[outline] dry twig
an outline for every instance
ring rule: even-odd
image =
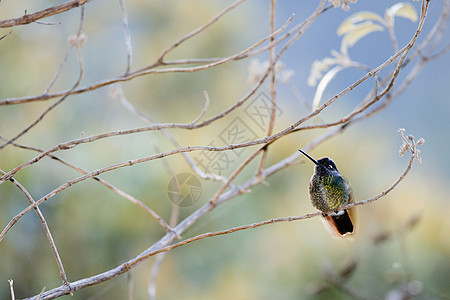
[[[0,21],[0,28],[4,28],[13,27],[21,25],[25,25],[34,22],[43,18],[46,18],[58,14],[62,13],[69,10],[83,5],[92,0],[73,0],[63,4],[45,9],[41,11],[35,13],[29,14],[25,13],[22,17],[20,17],[13,19]]]

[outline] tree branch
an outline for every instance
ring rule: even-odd
[[[0,21],[0,28],[4,28],[13,27],[21,25],[25,25],[36,21],[40,19],[49,17],[58,14],[62,13],[69,10],[83,5],[92,0],[73,0],[57,6],[51,7],[35,13],[29,14],[25,13],[22,17],[18,17],[18,18]]]
[[[289,222],[313,218],[322,215],[321,211],[298,216],[278,218],[250,224],[235,227],[224,230],[204,233],[184,240],[174,244],[166,246],[162,246],[170,239],[173,233],[169,233],[151,247],[134,258],[106,272],[71,283],[69,289],[64,285],[46,292],[41,295],[41,299],[52,299],[67,294],[72,290],[73,291],[105,281],[125,273],[137,265],[144,260],[154,255],[166,252],[185,245],[205,238],[224,235],[244,230],[256,228],[266,225],[285,222]],[[364,205],[376,201],[390,192],[404,179],[410,170],[413,163],[417,158],[418,152],[416,147],[418,143],[413,139],[409,139],[411,158],[406,169],[400,177],[388,188],[376,196],[366,200],[358,201],[342,208],[349,208],[355,206]],[[178,225],[175,231],[179,232],[179,227],[184,227],[185,220]],[[37,296],[26,299],[36,299]],[[401,132],[403,139],[404,137],[403,132]],[[206,206],[211,203],[209,201]],[[193,222],[190,219],[189,223]]]

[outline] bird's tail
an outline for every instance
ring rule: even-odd
[[[340,237],[344,237],[353,234],[355,230],[351,211],[345,209],[343,210],[323,215],[322,218],[327,229],[335,236]]]

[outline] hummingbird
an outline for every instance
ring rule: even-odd
[[[315,165],[314,172],[309,184],[309,194],[312,205],[322,213],[322,219],[326,227],[334,236],[341,237],[354,233],[354,225],[352,219],[352,212],[355,209],[340,209],[341,207],[353,202],[353,196],[350,184],[340,173],[337,168],[335,163],[329,157],[324,157],[316,160],[299,148],[298,150],[311,160]]]

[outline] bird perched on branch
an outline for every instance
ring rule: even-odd
[[[302,150],[297,149],[307,157],[315,164],[314,173],[310,181],[309,188],[310,198],[313,206],[317,209],[322,212],[322,219],[326,227],[334,236],[343,237],[354,233],[354,224],[353,220],[354,208],[350,209],[339,209],[342,207],[353,202],[353,194],[349,183],[339,172],[335,164],[330,158],[326,157],[316,160]]]

